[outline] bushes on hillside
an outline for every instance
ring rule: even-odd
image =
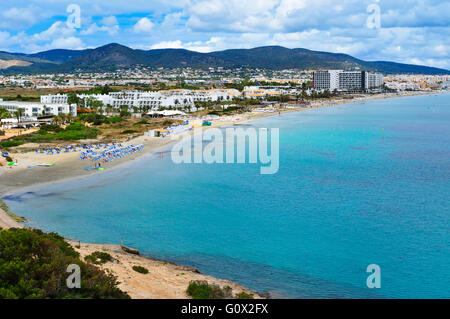
[[[91,254],[85,257],[85,260],[94,264],[96,264],[100,265],[113,260],[112,256],[108,253],[104,252],[96,251]]]
[[[70,299],[79,298],[130,298],[127,294],[119,289],[116,277],[80,260],[79,255],[62,237],[55,233],[45,233],[39,230],[19,229],[12,229],[8,230],[0,230],[0,299],[5,298],[66,298]],[[66,282],[68,276],[67,267],[72,264],[77,264],[81,269],[81,289],[68,289]]]
[[[232,298],[239,299],[254,299],[254,295],[245,292],[241,292],[237,294],[233,297],[232,289],[229,285],[222,288],[215,284],[210,284],[206,281],[195,280],[190,282],[188,287],[186,293],[194,299],[234,299]]]
[[[53,124],[45,124],[40,127],[40,134],[50,132],[58,132],[63,131],[63,127],[62,129],[59,125]]]
[[[132,267],[133,270],[139,273],[144,274],[148,274],[148,272],[149,272],[147,268],[140,266],[136,266],[136,265]]]
[[[19,140],[10,139],[8,140],[7,140],[0,142],[0,147],[5,148],[15,147],[24,144],[24,142]]]
[[[215,284],[210,284],[206,281],[200,281],[191,281],[187,289],[186,293],[194,299],[221,299],[232,298],[232,291],[231,287],[227,286],[223,288]]]

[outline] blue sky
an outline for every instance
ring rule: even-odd
[[[0,50],[14,52],[35,52],[57,48],[77,49],[94,47],[114,42],[141,49],[165,48],[184,48],[202,52],[207,52],[232,48],[248,48],[267,45],[280,45],[291,48],[299,48],[346,53],[365,60],[387,60],[399,62],[428,65],[450,69],[450,0],[361,0],[187,0],[157,1],[141,0],[110,0],[106,1],[86,0],[71,1],[57,0],[0,0],[2,9],[0,13]],[[72,12],[66,12],[71,3],[80,7],[81,25],[75,27],[67,21]]]

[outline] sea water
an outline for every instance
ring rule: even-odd
[[[280,161],[278,174],[260,175],[260,164],[173,164],[169,150],[146,157],[129,165],[84,178],[43,187],[4,198],[14,213],[29,218],[29,225],[86,242],[119,244],[122,237],[127,245],[139,248],[144,255],[194,266],[204,273],[238,282],[255,290],[271,292],[274,297],[310,298],[450,298],[450,96],[446,94],[370,101],[273,116],[248,123],[250,127],[280,128]],[[369,264],[379,265],[381,270],[381,288],[369,289],[365,281],[369,275],[366,271]]]

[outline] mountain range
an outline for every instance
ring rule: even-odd
[[[79,50],[69,50],[57,49],[31,54],[0,52],[0,73],[30,73],[45,72],[49,73],[87,71],[113,71],[119,69],[141,66],[151,68],[177,68],[186,67],[206,69],[210,67],[238,68],[243,67],[277,70],[286,69],[342,69],[346,70],[355,69],[380,72],[386,74],[400,73],[409,74],[427,74],[431,75],[450,74],[449,70],[425,66],[382,61],[365,61],[346,54],[323,52],[299,48],[291,49],[279,46],[268,46],[249,49],[233,49],[208,53],[202,53],[181,49],[166,49],[144,50],[134,49],[114,43],[93,49]]]

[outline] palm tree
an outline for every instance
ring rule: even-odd
[[[57,125],[59,125],[59,124],[61,121],[61,117],[59,116],[55,116],[52,118],[52,122]]]
[[[113,109],[111,105],[108,104],[106,107],[106,111],[109,116],[112,112],[112,108]]]
[[[14,113],[14,115],[18,121],[19,124],[21,121],[21,119],[24,113],[24,109],[21,108],[17,109]]]
[[[73,121],[74,117],[73,114],[69,113],[67,114],[66,115],[66,120],[69,124]]]

